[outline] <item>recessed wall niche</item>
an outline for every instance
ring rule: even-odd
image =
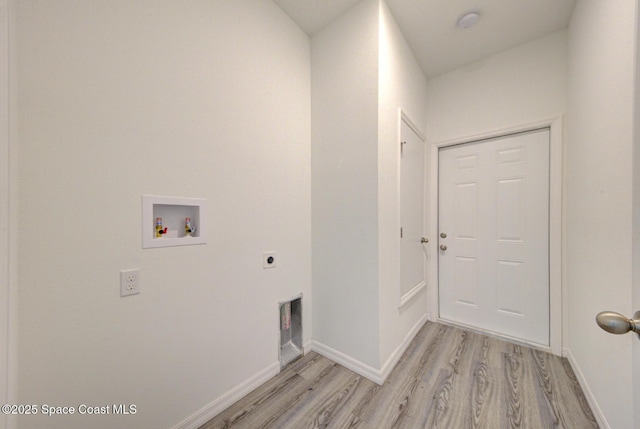
[[[151,248],[202,244],[206,244],[206,200],[198,198],[189,198],[148,195],[142,195],[142,248]]]

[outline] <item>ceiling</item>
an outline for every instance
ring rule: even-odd
[[[399,25],[425,75],[430,78],[471,63],[491,55],[567,27],[576,0],[386,0],[392,13]],[[274,0],[310,37],[361,0]],[[456,22],[466,11],[479,10],[480,18],[475,26],[463,30],[457,28]]]

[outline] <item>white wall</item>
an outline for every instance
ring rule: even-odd
[[[399,281],[397,133],[399,106],[421,127],[428,116],[428,141],[443,142],[569,114],[566,179],[568,232],[569,345],[611,427],[633,427],[631,407],[617,408],[616,401],[630,397],[630,337],[605,336],[592,321],[602,306],[631,315],[631,213],[633,75],[637,2],[578,1],[569,33],[570,57],[567,80],[567,31],[562,31],[430,80],[426,85],[386,5],[378,0],[365,0],[309,40],[273,3],[253,0],[194,2],[96,2],[24,0],[18,3],[17,137],[20,147],[19,173],[20,261],[20,402],[57,405],[133,403],[139,407],[136,416],[23,418],[19,427],[172,427],[253,377],[277,366],[277,301],[304,292],[305,342],[313,339],[377,370],[383,366],[427,307],[423,293],[403,311],[396,309]],[[210,242],[203,246],[141,250],[140,194],[205,197],[209,205]],[[142,268],[142,295],[119,299],[119,270]],[[278,251],[278,268],[262,270],[262,251]]]
[[[428,118],[427,137],[430,142],[443,142],[503,129],[561,116],[566,110],[566,57],[567,53],[566,30],[561,31],[492,56],[486,59],[428,80]]]
[[[398,307],[400,295],[399,200],[399,108],[424,130],[426,120],[426,81],[385,2],[378,0],[364,0],[312,37],[312,163],[314,339],[319,346],[370,378],[381,381],[394,363],[391,358],[398,357],[404,339],[426,314],[426,293],[422,293],[400,311]]]
[[[640,256],[640,211],[640,102],[640,71],[640,7],[636,6],[635,53],[635,94],[634,113],[635,115],[633,125],[634,129],[633,146],[633,222],[632,226],[633,230],[632,244],[633,296],[633,301],[632,308],[634,313],[640,309]],[[633,394],[634,402],[633,406],[634,414],[634,422],[636,426],[640,425],[640,341],[633,341]]]
[[[569,29],[569,105],[566,185],[567,193],[567,218],[569,318],[569,347],[610,427],[615,428],[633,428],[631,366],[631,350],[632,336],[613,336],[599,329],[593,318],[602,310],[611,310],[632,315],[632,180],[634,80],[637,1],[605,2],[594,0],[577,1]]]
[[[403,111],[425,136],[427,95],[426,88],[426,80],[386,3],[383,0],[380,4],[379,59],[378,160],[378,208],[379,230],[378,248],[379,272],[380,352],[382,365],[391,364],[389,360],[402,344],[403,339],[408,335],[425,314],[427,310],[426,289],[407,303],[401,310],[399,307],[400,285],[399,188],[399,108]]]
[[[10,166],[9,159],[10,153],[9,108],[9,21],[8,0],[1,0],[0,5],[0,274],[0,314],[8,314],[11,308],[9,299],[10,281],[10,272],[9,268],[10,254],[9,226],[10,222]],[[9,317],[0,317],[0,368],[0,403],[9,403],[8,393],[9,377],[8,365],[9,359]],[[4,415],[0,417],[0,429],[6,429],[8,416]]]
[[[139,408],[133,417],[22,417],[20,428],[54,428],[171,427],[262,371],[277,367],[278,316],[277,301],[304,292],[304,342],[311,339],[310,114],[310,39],[273,3],[255,0],[175,2],[169,1],[103,2],[26,0],[18,3],[18,136],[20,147],[20,371],[19,402],[67,406],[133,403]],[[141,194],[207,198],[210,237],[207,245],[141,250]],[[119,298],[119,270],[141,268],[142,294],[127,298]],[[262,270],[263,251],[278,251],[278,268]]]
[[[18,328],[17,309],[17,274],[18,270],[17,259],[17,146],[15,142],[16,121],[15,86],[12,79],[15,69],[15,5],[13,0],[1,0],[0,5],[0,278],[0,403],[17,403],[17,332]],[[15,416],[2,415],[0,419],[0,428],[15,428]]]
[[[321,344],[373,368],[379,368],[378,259],[378,156],[377,147],[378,95],[378,0],[364,0],[312,37],[311,43],[312,95],[311,121],[312,127],[312,195],[314,340]]]

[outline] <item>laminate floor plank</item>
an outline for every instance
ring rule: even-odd
[[[250,428],[254,422],[264,420],[272,413],[274,409],[278,409],[291,402],[292,391],[296,393],[296,397],[303,394],[307,387],[307,383],[298,374],[294,374],[285,379],[281,379],[278,384],[269,383],[268,386],[263,385],[248,396],[242,399],[209,422],[200,428],[205,429],[242,428]]]
[[[326,427],[346,428],[352,428],[361,427],[362,422],[359,416],[359,409],[365,404],[378,392],[379,386],[370,380],[360,376],[356,376],[358,380],[351,396],[346,400],[344,405],[333,417]]]
[[[537,355],[537,359],[545,359],[551,383],[551,388],[554,392],[553,399],[554,403],[551,405],[558,415],[558,419],[564,428],[580,427],[586,429],[599,427],[589,406],[577,379],[567,360],[562,358],[537,351],[531,351]]]
[[[318,377],[327,367],[335,365],[335,363],[329,359],[325,357],[314,352],[309,353],[314,353],[314,355],[310,361],[300,359],[300,360],[295,363],[299,362],[298,366],[291,368],[291,370],[302,377],[308,381],[312,381],[318,378]]]
[[[351,399],[359,386],[364,383],[362,377],[339,365],[334,364],[315,379],[309,386],[306,397],[304,402],[299,402],[283,411],[267,425],[261,425],[256,427],[263,428],[324,428],[329,426],[337,415],[349,414],[349,409],[344,407],[353,406]]]
[[[470,386],[472,386],[474,381],[474,370],[480,351],[480,336],[472,332],[466,331],[461,331],[459,342],[456,353],[447,364],[451,374],[451,383],[448,407],[448,413],[444,415],[445,418],[439,427],[463,427],[467,428],[471,427],[473,406]]]
[[[558,390],[556,384],[551,376],[550,362],[546,354],[536,350],[530,349],[526,351],[531,355],[531,361],[533,362],[534,376],[534,384],[538,406],[543,423],[546,427],[559,428],[563,428],[568,427],[558,401]]]
[[[515,426],[511,420],[512,427],[539,428],[549,428],[558,427],[553,425],[549,419],[549,415],[548,404],[540,403],[538,399],[537,385],[539,380],[534,373],[534,368],[535,364],[532,361],[529,348],[518,345],[514,345],[511,353],[505,354],[505,358],[510,360],[509,367],[515,368],[510,371],[504,372],[507,377],[511,374],[511,379],[507,381],[510,386],[518,383],[519,407],[521,422],[521,426]],[[520,372],[518,381],[514,373],[516,366]]]
[[[577,379],[567,360],[538,350],[451,326],[428,322],[417,334],[383,385],[379,386],[313,351],[288,365],[281,373],[249,394],[204,425],[199,429],[297,429],[318,428],[341,429],[411,429],[422,428],[465,429],[530,428],[535,429],[558,428],[599,428]]]
[[[567,412],[574,414],[575,413],[580,417],[585,417],[587,422],[589,422],[582,427],[589,428],[597,428],[598,425],[590,407],[578,381],[567,359],[560,359],[563,371],[558,370],[557,373],[560,373],[564,375],[568,381],[570,388],[561,390],[560,395],[563,408],[568,408]],[[574,402],[578,402],[578,406],[575,406]]]
[[[342,377],[336,377],[335,382],[321,391],[313,404],[295,415],[283,415],[281,419],[282,425],[277,427],[303,428],[357,427],[358,420],[352,411],[356,404],[360,403],[370,390],[375,388],[374,383],[348,371],[352,373]],[[340,367],[344,372],[349,370]]]
[[[439,371],[435,380],[431,377],[423,379],[427,387],[422,398],[417,402],[430,404],[420,415],[414,413],[419,427],[445,428],[450,427],[468,427],[467,417],[469,413],[464,413],[465,408],[458,406],[464,403],[467,407],[469,403],[469,388],[472,377],[471,370],[476,339],[473,333],[456,329],[452,329],[449,334],[449,341],[453,347],[449,347],[444,361],[434,361]]]
[[[258,424],[270,419],[276,410],[283,410],[294,405],[305,395],[309,386],[309,380],[302,377],[300,373],[308,374],[315,373],[316,380],[329,366],[335,366],[336,364],[315,352],[311,352],[306,356],[292,363],[279,374],[246,396],[205,425],[200,429],[243,428],[248,428],[252,429]]]
[[[421,330],[414,341],[420,346],[410,349],[401,360],[388,378],[380,392],[372,401],[369,407],[363,410],[364,414],[361,418],[372,428],[375,423],[383,427],[393,427],[400,424],[404,415],[408,415],[407,411],[410,406],[414,408],[421,403],[414,405],[414,395],[424,392],[416,389],[421,385],[425,375],[438,365],[437,360],[444,360],[447,355],[446,348],[452,348],[452,343],[446,339],[452,335],[451,328],[444,325],[433,324],[433,328]]]
[[[479,336],[475,359],[472,370],[472,377],[469,395],[470,395],[469,412],[470,418],[469,427],[474,429],[487,427],[489,421],[498,421],[499,402],[497,391],[497,378],[499,374],[498,368],[491,364],[492,356],[496,355],[491,346],[496,344],[490,338],[485,336]]]
[[[228,420],[230,424],[226,424],[220,428],[232,427],[240,429],[244,428],[251,429],[259,426],[263,426],[274,419],[285,411],[306,400],[308,389],[308,384],[299,375],[295,375],[290,378],[297,382],[282,387],[284,388],[278,390],[278,395],[274,398],[269,397],[267,401],[261,397],[255,402],[241,410],[239,414],[236,412],[232,419]],[[217,428],[215,425],[212,429]]]
[[[333,394],[335,389],[341,389],[341,383],[345,383],[345,378],[350,376],[354,373],[335,363],[324,368],[313,380],[309,381],[306,389],[304,401],[292,401],[291,405],[275,412],[270,420],[255,427],[262,429],[296,427],[294,422],[306,417],[303,413],[310,414],[314,412],[314,409],[327,400],[327,396]]]

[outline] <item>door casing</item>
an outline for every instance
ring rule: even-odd
[[[427,198],[425,194],[427,186],[424,181],[426,177],[424,173],[427,163],[426,157],[428,149],[426,145],[426,139],[420,130],[406,113],[400,109],[399,112],[398,143],[403,140],[402,129],[403,122],[409,129],[415,133],[419,140],[424,146],[424,155],[422,167],[423,175],[423,194],[422,198],[425,203]],[[403,307],[425,288],[427,283],[427,276],[424,258],[425,250],[423,246],[423,281],[419,283],[409,290],[403,293],[402,288],[402,273],[399,279],[399,308]],[[399,173],[398,178],[399,186],[398,191],[399,199],[398,206],[399,210],[398,217],[400,223],[398,230],[403,227],[402,222],[402,161],[401,148],[402,144],[401,142],[398,157],[398,169]],[[422,209],[423,214],[422,235],[426,230],[426,224],[425,219],[427,212],[424,203]],[[399,260],[402,268],[402,256]]]
[[[474,142],[547,127],[550,131],[549,223],[549,274],[550,334],[550,348],[545,348],[535,344],[529,344],[533,347],[545,350],[557,355],[563,355],[564,332],[562,327],[565,326],[563,314],[566,314],[563,303],[566,292],[562,286],[564,269],[563,246],[563,221],[562,208],[563,204],[562,181],[562,152],[563,120],[561,116],[497,130],[490,131],[439,142],[428,142],[430,154],[429,175],[429,222],[427,230],[428,237],[436,237],[438,230],[438,150],[443,147],[460,144]],[[439,321],[438,279],[438,259],[432,256],[428,261],[428,277],[430,304],[429,308],[430,320]],[[436,240],[431,240],[429,254],[437,255]],[[510,339],[522,343],[522,340]]]

